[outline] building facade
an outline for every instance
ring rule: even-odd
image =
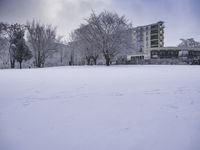
[[[190,47],[190,45],[187,47],[164,47],[164,22],[160,21],[159,22],[152,24],[151,24],[144,26],[139,26],[135,28],[132,29],[133,40],[134,46],[134,52],[128,55],[126,55],[126,63],[131,63],[135,64],[142,63],[147,63],[147,65],[149,61],[156,62],[156,60],[162,63],[162,59],[164,62],[165,60],[172,61],[176,60],[180,62],[182,61],[186,62],[185,61],[189,63],[192,62],[192,63],[198,61],[196,64],[200,64],[200,47]]]
[[[134,46],[136,51],[139,52],[143,53],[146,57],[150,57],[148,50],[151,48],[163,47],[164,45],[164,22],[160,21],[159,22],[152,24],[144,26],[139,26],[135,28],[133,28],[133,34]]]
[[[175,59],[181,58],[184,59],[192,59],[196,60],[200,59],[200,48],[190,48],[186,47],[188,48],[178,47],[165,47],[161,48],[152,48],[149,50],[150,52],[151,59],[166,59],[164,58]]]

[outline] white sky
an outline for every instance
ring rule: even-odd
[[[200,41],[200,29],[199,31],[200,23],[200,2],[197,0],[0,0],[0,21],[12,23],[18,22],[21,23],[25,23],[29,20],[30,21],[33,19],[39,20],[44,23],[52,24],[57,27],[58,34],[68,37],[69,33],[75,29],[82,23],[84,23],[84,18],[88,17],[92,10],[96,11],[97,13],[104,10],[108,10],[116,12],[120,15],[124,15],[132,22],[133,26],[144,25],[153,23],[161,20],[165,22],[165,46],[176,46],[180,42],[179,39],[182,38],[190,38],[192,37],[199,41]]]

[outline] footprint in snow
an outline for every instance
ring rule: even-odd
[[[30,105],[30,102],[28,101],[26,101],[22,103],[24,104],[22,105],[26,106]]]
[[[123,94],[121,93],[115,93],[115,96],[123,96]]]
[[[178,109],[178,107],[173,105],[167,105],[167,107],[174,109]]]

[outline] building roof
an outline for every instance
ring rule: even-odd
[[[200,51],[200,48],[194,48],[190,47],[192,48],[188,47],[155,47],[157,48],[153,48],[147,49],[151,51],[154,50],[180,50],[184,51],[184,50],[188,51],[192,51],[192,50],[196,51]]]
[[[146,25],[145,25],[134,27],[134,29],[146,27],[155,25],[160,24],[164,24],[164,21],[158,21],[158,22]]]

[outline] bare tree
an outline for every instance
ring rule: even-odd
[[[65,60],[67,56],[67,51],[68,53],[67,49],[68,51],[68,46],[63,43],[59,43],[58,46],[58,51],[57,51],[59,55],[59,63],[61,66],[65,64]]]
[[[83,51],[83,54],[86,60],[88,65],[94,64],[96,65],[98,57],[99,57],[100,53],[100,47],[99,47],[97,42],[96,39],[93,38],[95,33],[89,24],[87,25],[82,24],[75,32],[76,38],[79,44],[79,45]]]
[[[70,54],[69,55],[69,64],[70,66],[75,64],[74,60],[75,58],[75,50],[77,47],[77,41],[76,41],[74,32],[70,33],[69,39],[70,37],[68,44],[67,44],[69,48],[70,53],[69,51]]]
[[[66,43],[65,38],[64,40],[63,36],[59,36],[56,41],[57,45],[57,52],[58,60],[58,64],[62,66],[66,64],[68,53],[69,49],[67,44]]]
[[[52,55],[52,54],[56,52],[56,46],[57,48],[56,39],[56,29],[54,28],[50,25],[42,25],[38,22],[35,22],[33,19],[32,23],[27,23],[28,35],[28,40],[32,47],[33,51],[33,53],[35,61],[35,66],[38,67],[44,67],[45,62],[46,58],[47,58]]]
[[[83,53],[81,43],[82,45],[81,41],[79,41],[76,37],[76,36],[75,32],[72,32],[69,37],[67,44],[68,48],[67,49],[69,57],[69,65],[81,65],[86,64],[82,61],[83,57]]]
[[[83,49],[83,54],[86,60],[88,65],[92,63],[90,62],[93,61],[95,65],[96,63],[98,58],[101,53],[104,57],[106,61],[106,65],[110,65],[112,61],[120,52],[124,50],[130,45],[132,45],[132,41],[128,39],[131,36],[128,33],[132,25],[128,23],[128,22],[124,16],[118,16],[118,14],[106,11],[104,11],[98,15],[93,12],[92,12],[91,16],[87,19],[86,20],[86,24],[82,24],[79,28],[75,30],[75,41],[78,42],[81,47],[82,51]]]
[[[8,68],[9,62],[9,42],[7,33],[6,29],[7,31],[7,24],[2,22],[0,22],[0,59],[2,63],[0,67],[4,68]]]
[[[120,50],[123,50],[123,46],[124,47],[128,44],[127,41],[127,32],[130,28],[131,26],[126,19],[125,16],[118,16],[118,14],[105,11],[97,15],[93,12],[87,21],[88,24],[92,30],[91,31],[91,35],[93,40],[95,40],[95,46],[102,50],[101,51],[106,61],[106,65],[108,66],[110,65],[112,60],[116,55],[120,53]]]
[[[7,41],[5,37],[5,29],[6,31],[5,24],[2,22],[0,22],[0,58],[4,57],[2,56],[6,45],[7,45]]]

